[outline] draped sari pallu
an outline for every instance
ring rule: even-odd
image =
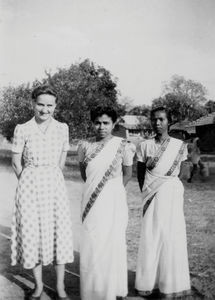
[[[186,159],[187,153],[186,144],[180,140],[173,138],[168,138],[156,151],[152,158],[149,157],[150,149],[146,150],[148,153],[148,158],[145,165],[147,169],[143,189],[143,215],[141,229],[141,234],[138,254],[136,274],[135,287],[143,296],[153,294],[156,290],[166,298],[174,299],[177,296],[190,294],[190,284],[188,258],[187,254],[186,227],[183,211],[183,196],[184,190],[183,185],[178,177],[181,162]]]
[[[84,207],[82,215],[82,223],[84,221],[95,202],[98,196],[101,192],[103,188],[112,175],[112,173],[117,164],[119,159],[123,152],[126,144],[126,140],[122,140],[119,145],[115,145],[114,149],[110,149],[108,150],[104,148],[104,144],[98,145],[95,151],[85,158],[84,162],[83,162],[86,168],[86,174],[87,180],[86,185],[90,186],[85,192],[84,198],[87,200],[87,203],[83,203],[85,207]],[[110,156],[109,150],[116,151],[114,159]],[[100,159],[102,159],[102,163],[98,163]],[[103,163],[105,158],[106,164],[104,165]],[[103,167],[99,168],[98,169],[98,165]],[[110,143],[112,144],[110,140],[109,144]],[[107,152],[107,155],[104,153]],[[100,156],[104,156],[101,158]]]
[[[161,146],[158,150],[155,156],[156,157],[150,158],[148,159],[146,165],[147,167],[146,172],[145,183],[144,188],[142,192],[144,201],[143,212],[143,216],[144,216],[149,206],[155,195],[159,189],[167,180],[171,180],[171,178],[175,178],[176,177],[172,175],[179,164],[180,165],[183,158],[183,155],[186,148],[186,144],[183,142],[181,142],[181,146],[179,143],[176,156],[168,170],[162,175],[154,174],[153,171],[162,159],[163,155],[172,141],[169,137]]]
[[[86,155],[84,162],[86,169],[86,180],[84,187],[82,205],[82,234],[80,252],[81,296],[82,300],[115,300],[117,296],[127,296],[127,283],[126,232],[128,217],[128,213],[125,189],[123,185],[121,169],[122,155],[127,141],[114,137],[104,145],[99,145]]]

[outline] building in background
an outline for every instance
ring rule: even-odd
[[[134,137],[146,138],[152,134],[152,131],[149,119],[145,116],[135,115],[127,115],[120,117],[120,118],[115,127],[113,134],[117,136],[123,137],[127,139],[131,139]]]
[[[186,128],[190,128],[195,127],[196,135],[199,137],[200,141],[200,145],[201,151],[208,152],[215,152],[215,112],[213,112],[194,121],[189,123],[190,124],[186,126]]]

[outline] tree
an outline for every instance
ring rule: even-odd
[[[186,95],[174,94],[169,93],[163,97],[153,100],[152,104],[152,108],[159,106],[163,106],[167,107],[170,111],[171,112],[172,120],[173,123],[181,121],[186,120],[186,119],[190,121],[194,120],[202,116],[206,113],[205,108],[197,102],[193,101],[187,96]]]
[[[148,118],[150,115],[150,113],[151,107],[146,105],[141,105],[143,106],[135,106],[128,111],[128,114],[133,115],[147,116]]]
[[[190,99],[192,101],[194,101],[200,104],[203,104],[206,100],[205,95],[206,97],[207,92],[206,88],[200,83],[192,80],[187,80],[182,76],[177,75],[173,75],[171,81],[167,83],[164,83],[163,91],[162,95],[169,94],[177,95],[179,96],[183,96]]]
[[[88,60],[85,60],[79,64],[73,64],[67,69],[60,69],[53,75],[47,73],[47,79],[43,82],[49,82],[57,90],[59,97],[59,102],[56,113],[56,118],[61,121],[65,122],[69,125],[70,131],[70,136],[73,138],[84,138],[90,136],[92,133],[91,123],[89,119],[89,113],[90,109],[97,105],[108,105],[113,107],[121,113],[125,110],[123,108],[117,101],[117,89],[116,80],[113,79],[111,73],[101,66],[96,67],[93,63]]]
[[[33,114],[31,103],[31,90],[39,83],[49,83],[55,88],[58,94],[59,101],[56,110],[55,117],[60,121],[65,122],[69,125],[70,135],[73,138],[84,138],[90,136],[92,133],[91,123],[89,119],[89,110],[97,105],[108,105],[114,107],[121,115],[125,111],[124,107],[117,102],[117,88],[116,81],[108,70],[100,66],[96,66],[88,60],[84,60],[83,62],[71,65],[69,68],[61,68],[53,74],[46,72],[45,77],[41,82],[37,81],[33,82],[31,89],[30,84],[25,85],[21,85],[15,88],[11,87],[4,88],[1,95],[0,110],[0,129],[3,135],[10,139],[12,137],[15,125],[19,123],[23,123],[31,118]]]
[[[133,106],[132,104],[133,100],[128,97],[123,97],[119,99],[119,103],[123,109],[124,112],[127,113],[131,110]]]
[[[0,129],[2,133],[9,141],[13,135],[14,129],[17,123],[21,124],[29,120],[33,115],[33,108],[31,104],[31,89],[29,84],[23,85],[16,87],[12,87],[10,86],[5,88],[1,91],[0,110]]]

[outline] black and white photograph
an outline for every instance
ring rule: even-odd
[[[172,299],[188,300],[215,299],[215,77],[215,0],[0,0],[0,243],[0,300],[117,300]]]

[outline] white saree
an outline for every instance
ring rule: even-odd
[[[114,137],[98,151],[99,147],[95,144],[84,146],[84,160],[87,161],[86,172],[87,179],[84,187],[82,205],[82,233],[80,251],[81,298],[83,300],[115,300],[117,296],[127,296],[127,266],[126,243],[126,230],[128,218],[128,212],[126,200],[126,195],[122,180],[122,162],[126,165],[131,165],[133,158],[132,152],[126,151],[126,145],[121,138]]]
[[[172,299],[176,296],[187,294],[190,290],[190,283],[187,251],[186,230],[183,208],[183,197],[184,189],[182,183],[178,178],[181,162],[187,158],[187,150],[185,144],[178,139],[170,138],[169,143],[164,147],[160,156],[155,161],[157,162],[150,171],[147,168],[143,190],[143,203],[144,207],[138,256],[136,272],[136,277],[135,288],[143,295],[148,295],[152,293],[156,290],[165,296]],[[156,156],[160,146],[153,140],[145,141],[141,146],[138,155],[138,160],[144,162]]]

